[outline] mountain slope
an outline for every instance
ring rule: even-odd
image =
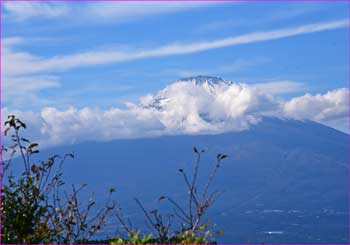
[[[200,182],[212,167],[216,153],[227,153],[230,157],[224,163],[215,183],[214,189],[223,190],[224,194],[215,204],[210,214],[211,221],[218,224],[220,229],[224,229],[225,233],[218,241],[228,243],[272,243],[345,243],[347,236],[347,224],[348,148],[348,135],[314,122],[308,121],[283,120],[266,116],[260,123],[245,131],[211,135],[190,135],[168,136],[138,139],[116,140],[108,142],[89,142],[72,146],[55,148],[45,152],[46,155],[75,151],[77,155],[73,162],[67,162],[64,171],[69,183],[88,183],[90,190],[96,191],[98,200],[109,186],[114,186],[118,189],[116,197],[135,222],[143,224],[144,219],[132,199],[138,196],[148,207],[153,208],[158,205],[157,199],[161,195],[169,195],[179,200],[183,200],[186,194],[184,184],[177,171],[180,167],[190,171],[194,157],[192,150],[193,146],[207,149],[203,162]]]

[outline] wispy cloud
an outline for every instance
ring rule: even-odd
[[[6,93],[11,93],[13,89],[25,91],[25,86],[17,86],[30,78],[32,84],[36,89],[28,92],[28,99],[30,93],[33,98],[36,92],[41,90],[58,86],[59,82],[56,75],[65,70],[83,67],[102,65],[117,63],[128,62],[135,60],[167,56],[191,54],[214,49],[222,48],[251,43],[273,40],[311,33],[347,27],[347,20],[336,20],[338,21],[325,22],[293,27],[261,32],[256,32],[238,36],[229,37],[224,39],[202,42],[185,43],[185,44],[178,43],[147,49],[139,49],[119,50],[113,49],[83,52],[65,55],[58,55],[51,57],[43,57],[27,52],[21,50],[21,46],[25,40],[19,37],[11,37],[2,40],[2,49],[3,69],[2,78],[5,89],[5,98],[10,98]],[[243,61],[223,67],[219,67],[211,72],[219,74],[229,72],[249,66],[248,62]],[[54,81],[51,79],[53,73],[56,74]],[[198,75],[197,71],[193,71],[197,74],[185,74],[187,75]],[[45,77],[45,82],[42,81]]]
[[[4,71],[1,75],[2,83],[2,102],[13,107],[18,107],[25,106],[30,104],[34,107],[39,104],[44,105],[48,103],[48,100],[38,97],[37,93],[45,89],[61,87],[59,81],[58,83],[59,77],[57,76],[41,74],[18,74]],[[11,38],[6,38],[2,40],[2,56],[6,58],[6,54],[13,53],[12,48],[17,45],[23,44],[27,41],[25,39],[18,37],[13,37]],[[19,65],[18,69],[22,69],[21,65],[27,65],[26,62],[31,55],[26,53],[20,52],[16,52],[11,59],[4,59],[4,63],[11,62],[15,62],[15,64]],[[20,62],[16,62],[17,59]]]
[[[30,75],[28,76],[18,76],[20,77],[13,76],[7,77],[3,77],[2,82],[2,94],[3,92],[2,100],[3,104],[9,105],[15,108],[27,107],[29,104],[32,107],[47,105],[49,102],[49,100],[38,97],[37,93],[43,90],[47,89],[60,87],[62,85],[57,81],[59,80],[57,76],[45,75]]]
[[[66,55],[59,55],[49,58],[39,57],[29,53],[21,52],[13,52],[9,49],[4,51],[4,70],[5,74],[18,74],[35,73],[45,71],[57,71],[71,69],[80,67],[118,63],[150,58],[197,53],[209,50],[228,47],[238,45],[274,40],[301,35],[335,29],[344,28],[348,26],[348,20],[338,20],[336,21],[324,22],[274,30],[269,31],[257,32],[236,36],[229,37],[224,39],[210,41],[187,43],[175,43],[149,49],[137,49],[137,51],[124,51],[114,50],[92,51],[78,53]]]
[[[186,77],[202,75],[218,76],[220,77],[226,74],[235,73],[247,70],[253,67],[269,62],[269,59],[265,57],[256,57],[249,59],[238,59],[232,62],[228,63],[228,62],[218,66],[210,67],[204,67],[196,69],[191,68],[185,69],[187,68],[179,68],[167,69],[163,71],[163,73],[177,77],[181,78],[182,77]]]
[[[218,3],[210,2],[199,2],[195,1],[181,2],[163,2],[155,1],[145,2],[139,1],[141,2],[98,2],[69,4],[61,2],[5,2],[4,5],[5,15],[11,20],[16,22],[23,21],[30,19],[56,19],[64,17],[69,19],[73,22],[77,22],[86,23],[86,21],[91,22],[108,22],[112,21],[114,24],[120,22],[131,21],[150,16],[165,14],[213,5]],[[76,18],[78,12],[80,18]]]
[[[7,49],[13,46],[25,43],[25,39],[21,37],[10,37],[8,38],[4,38],[0,41],[2,41],[2,44],[3,48]]]
[[[267,82],[252,84],[252,86],[268,94],[285,94],[289,93],[300,92],[306,90],[305,85],[306,84],[298,82],[292,81],[285,80],[287,81],[277,81]]]
[[[201,33],[206,32],[216,32],[220,30],[236,28],[247,27],[255,26],[263,24],[269,24],[283,21],[296,18],[322,10],[324,6],[317,4],[310,5],[300,4],[295,4],[291,5],[286,5],[281,8],[276,9],[272,9],[268,11],[261,11],[257,17],[258,18],[251,18],[251,16],[239,17],[233,14],[234,18],[225,18],[224,20],[220,19],[209,22],[198,27],[196,31]]]
[[[198,8],[206,7],[214,5],[218,5],[218,3],[212,2],[199,2],[195,1],[177,2],[166,2],[156,1],[144,2],[120,2],[116,3],[106,2],[96,3],[92,3],[86,6],[84,10],[86,18],[92,16],[96,18],[95,21],[105,22],[108,21],[118,22],[131,21],[137,19],[143,18],[148,16],[152,16],[162,14],[166,14]]]
[[[57,3],[52,3],[34,2],[24,1],[22,2],[4,2],[4,8],[6,17],[11,20],[16,21],[24,21],[33,18],[37,18],[39,17],[43,19],[47,19],[60,18],[69,14],[70,10],[67,4]]]

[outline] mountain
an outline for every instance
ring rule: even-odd
[[[232,83],[231,81],[225,80],[219,77],[208,76],[198,75],[200,76],[189,77],[180,79],[178,82],[192,82],[196,84],[197,85],[203,85],[214,86],[220,84],[224,84],[231,85]]]
[[[211,222],[218,224],[218,228],[224,230],[224,235],[217,240],[222,243],[346,243],[348,228],[348,135],[323,125],[310,121],[290,120],[264,116],[259,123],[251,126],[248,130],[218,134],[164,136],[134,139],[123,139],[106,142],[87,142],[70,146],[52,148],[42,154],[49,155],[74,151],[76,158],[67,162],[64,168],[66,183],[88,183],[88,190],[96,192],[98,202],[111,185],[117,188],[116,198],[135,224],[144,224],[144,218],[132,198],[137,197],[150,209],[157,208],[159,195],[168,195],[183,202],[186,195],[184,182],[178,172],[179,167],[190,172],[194,162],[193,145],[206,150],[202,163],[200,183],[213,166],[217,152],[229,155],[219,172],[213,188],[224,191],[223,195],[214,205],[209,215]],[[111,226],[107,232],[115,232],[115,226]]]
[[[261,116],[274,115],[284,116],[283,106],[279,100],[252,85],[228,81],[217,77],[201,76],[183,78],[168,85],[164,88],[153,94],[149,94],[140,98],[139,104],[129,104],[129,108],[138,115],[138,118],[145,118],[149,121],[153,122],[153,127],[148,130],[149,135],[170,134],[217,133],[231,131],[238,131],[247,129],[252,125],[257,123]]]

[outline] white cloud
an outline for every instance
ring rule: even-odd
[[[31,18],[41,18],[45,19],[60,18],[67,15],[69,12],[69,8],[66,4],[58,3],[54,3],[32,2],[27,1],[23,2],[4,2],[4,7],[5,13],[10,20],[19,21],[24,21]]]
[[[268,11],[261,11],[252,19],[250,15],[239,17],[239,9],[232,9],[231,18],[225,18],[224,20],[221,18],[205,24],[195,30],[201,33],[206,32],[217,32],[223,30],[228,30],[234,28],[238,28],[255,26],[259,25],[275,23],[290,19],[294,19],[298,17],[306,15],[324,9],[325,6],[310,4],[301,3],[302,4],[295,3],[291,5],[285,5],[281,8],[274,9],[272,8]]]
[[[326,22],[262,32],[258,32],[211,41],[203,42],[196,42],[184,44],[173,44],[147,49],[114,50],[92,51],[63,55],[58,55],[51,57],[43,57],[27,52],[19,50],[20,46],[25,40],[20,37],[15,37],[7,38],[2,40],[2,50],[3,68],[2,78],[4,89],[4,99],[7,100],[11,97],[17,103],[24,104],[30,101],[39,101],[43,105],[47,101],[40,100],[35,93],[41,90],[60,86],[58,77],[49,75],[54,72],[57,73],[64,70],[87,66],[101,65],[149,58],[202,52],[207,50],[243,44],[257,42],[272,40],[321,31],[343,28],[348,26],[347,20],[337,20],[339,21]],[[256,90],[263,90],[265,94],[272,94],[286,92],[299,89],[298,85],[294,84],[293,85],[287,83],[276,85],[270,84],[266,84]],[[194,114],[192,117],[187,119],[187,123],[184,127],[186,132],[195,132],[197,127],[207,128],[208,124]],[[245,120],[241,121],[238,120],[229,122],[233,125],[236,123],[239,127],[243,128],[256,119],[249,115]],[[243,63],[220,68],[222,72],[238,69],[248,64]],[[167,126],[167,122],[166,117],[162,114],[154,116],[159,121],[159,125]],[[218,125],[208,125],[215,129],[225,128],[227,126]],[[256,98],[247,91],[245,98]],[[137,107],[135,107],[136,112],[141,110]],[[28,99],[23,102],[22,98]],[[258,98],[269,98],[264,96]],[[27,96],[22,96],[25,92]]]
[[[3,70],[6,75],[35,73],[47,71],[59,71],[81,67],[92,66],[116,63],[125,62],[142,59],[166,56],[179,55],[201,52],[213,49],[221,48],[243,44],[273,40],[294,36],[323,31],[348,27],[348,20],[337,20],[339,21],[325,22],[294,27],[262,32],[258,32],[211,41],[189,43],[185,44],[176,43],[158,47],[151,49],[137,49],[133,51],[112,50],[96,51],[89,51],[66,55],[58,55],[48,58],[41,57],[25,52],[20,52],[9,49],[5,49],[3,54],[4,64]]]
[[[263,94],[255,89],[243,84],[230,84],[222,83],[213,85],[203,84],[196,85],[195,81],[185,82],[180,81],[169,86],[153,95],[148,95],[140,98],[140,102],[136,104],[128,103],[126,109],[112,108],[108,110],[102,110],[95,108],[85,108],[79,109],[72,107],[65,110],[59,110],[52,107],[42,109],[39,113],[29,112],[24,113],[19,111],[13,112],[26,121],[29,114],[29,119],[36,115],[36,123],[30,126],[35,127],[35,132],[41,132],[33,137],[46,145],[68,144],[86,140],[106,140],[120,138],[128,138],[169,134],[186,134],[223,132],[229,130],[243,130],[259,121],[258,115],[263,115],[276,106],[271,97]],[[6,108],[3,112],[3,119],[11,112]]]
[[[55,19],[62,18],[69,19],[70,23],[103,22],[108,22],[117,23],[131,21],[149,16],[171,13],[201,7],[205,7],[218,3],[192,1],[182,2],[158,2],[160,1],[139,2],[107,2],[71,3],[69,4],[61,2],[5,2],[4,7],[5,13],[10,20],[17,21],[25,21],[29,19]]]
[[[300,4],[295,3],[291,5],[284,5],[281,9],[269,11],[261,11],[254,19],[249,16],[242,18],[237,18],[237,16],[233,14],[232,15],[233,18],[223,20],[221,19],[210,22],[199,27],[196,31],[201,32],[216,32],[227,29],[231,29],[239,27],[244,27],[265,24],[280,22],[285,20],[294,18],[311,13],[313,13],[325,7],[320,5]]]
[[[4,49],[9,48],[12,46],[22,44],[26,41],[21,37],[10,37],[8,38],[3,38],[1,41],[1,43]]]
[[[199,2],[195,1],[177,2],[168,2],[154,1],[144,2],[112,2],[91,3],[85,6],[81,11],[85,13],[84,15],[88,18],[94,17],[96,22],[101,21],[113,21],[113,23],[120,22],[129,21],[142,18],[148,16],[153,16],[155,15],[172,13],[185,10],[202,7],[207,7],[211,5],[218,4],[214,2]]]
[[[267,82],[252,84],[254,87],[266,93],[271,94],[285,94],[289,93],[298,92],[305,90],[305,86],[303,83],[292,81],[274,81],[272,82]]]
[[[197,42],[185,44],[171,44],[150,49],[122,50],[113,50],[91,51],[65,55],[58,55],[51,57],[42,57],[20,50],[20,45],[26,41],[20,37],[13,37],[2,39],[2,57],[3,61],[2,74],[2,79],[5,85],[5,94],[14,90],[20,90],[30,92],[27,98],[36,98],[35,91],[52,87],[58,86],[58,80],[54,81],[48,80],[44,83],[42,77],[49,77],[52,72],[58,73],[65,70],[82,67],[124,62],[155,57],[168,56],[201,52],[212,49],[220,48],[242,44],[271,40],[310,33],[346,27],[348,22],[340,19],[339,21],[327,22],[301,26],[297,27],[280,29],[271,31],[257,32],[238,36],[230,37],[225,39],[203,42]],[[246,67],[252,64],[242,61],[237,63],[217,68],[216,73],[222,74]],[[28,80],[30,77],[31,83],[36,90],[27,91],[28,86],[26,87],[17,86],[18,82]]]
[[[48,101],[37,96],[37,92],[38,92],[44,89],[60,87],[59,79],[57,76],[41,74],[36,75],[18,72],[17,71],[25,70],[25,67],[36,60],[30,54],[21,52],[14,52],[13,50],[16,46],[25,42],[24,38],[16,37],[6,38],[2,40],[2,57],[8,57],[8,59],[4,58],[1,77],[2,83],[2,103],[9,104],[13,107],[19,107],[30,104],[33,106],[38,104],[45,105]],[[10,70],[5,69],[9,66]]]
[[[230,84],[226,83],[212,84],[205,83],[197,85],[195,80],[183,82],[181,81],[168,86],[155,95],[149,95],[141,98],[141,108],[157,115],[162,124],[168,129],[175,132],[179,131],[187,133],[210,132],[211,131],[217,132],[229,130],[242,130],[248,128],[251,123],[256,123],[259,119],[253,116],[256,112],[260,115],[267,114],[277,106],[270,96],[264,94],[259,91],[244,84]]]
[[[5,77],[2,80],[2,91],[3,95],[2,98],[2,103],[8,104],[16,108],[26,107],[30,104],[33,108],[36,105],[44,105],[49,103],[49,101],[38,96],[37,97],[37,93],[44,89],[55,88],[59,87],[62,85],[58,82],[58,78],[56,76],[34,75],[33,76]]]
[[[311,119],[327,124],[336,120],[347,120],[348,90],[344,88],[332,91],[325,94],[312,95],[308,94],[286,101],[282,101],[269,93],[258,88],[252,85],[226,82],[222,80],[205,82],[190,79],[186,81],[179,81],[166,87],[157,93],[141,97],[138,103],[128,103],[126,109],[112,108],[105,110],[87,107],[80,109],[72,107],[62,110],[51,107],[44,108],[39,112],[33,112],[13,111],[7,108],[2,110],[2,120],[8,115],[13,113],[28,123],[32,139],[40,141],[45,146],[68,144],[89,140],[104,140],[178,134],[196,134],[246,130],[252,125],[259,123],[263,116],[273,116],[300,119]]]
[[[3,88],[7,94],[24,93],[35,91],[46,88],[59,87],[60,85],[57,81],[57,77],[53,76],[41,76],[37,76],[15,77],[11,77],[10,80],[6,80],[4,84],[3,83]]]
[[[348,110],[349,110],[349,90],[345,88],[341,88],[322,94],[315,94],[317,95],[305,94],[304,96],[296,97],[284,104],[284,113],[288,116],[299,119],[308,119],[320,122],[333,124],[340,123],[346,123]]]

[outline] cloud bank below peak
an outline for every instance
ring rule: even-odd
[[[263,117],[269,116],[302,120],[306,119],[316,121],[328,125],[345,124],[347,119],[349,90],[345,88],[336,89],[323,94],[308,94],[285,101],[268,92],[266,86],[263,90],[259,86],[240,83],[235,83],[216,78],[191,78],[174,82],[156,93],[142,96],[137,103],[127,103],[126,109],[112,108],[105,110],[87,107],[80,109],[73,107],[62,110],[52,107],[47,107],[38,112],[11,111],[8,107],[2,110],[3,121],[8,114],[14,114],[28,123],[32,138],[37,140],[47,146],[72,144],[88,140],[94,140],[101,141],[124,138],[133,138],[166,135],[187,134],[213,134],[234,131],[246,130],[260,122]]]
[[[346,124],[347,122],[347,115],[349,107],[349,90],[346,88],[335,89],[324,94],[319,94],[313,95],[308,93],[302,96],[293,98],[284,104],[284,114],[290,117],[298,119],[302,119],[306,118],[312,120],[324,123],[329,123],[336,122]]]

